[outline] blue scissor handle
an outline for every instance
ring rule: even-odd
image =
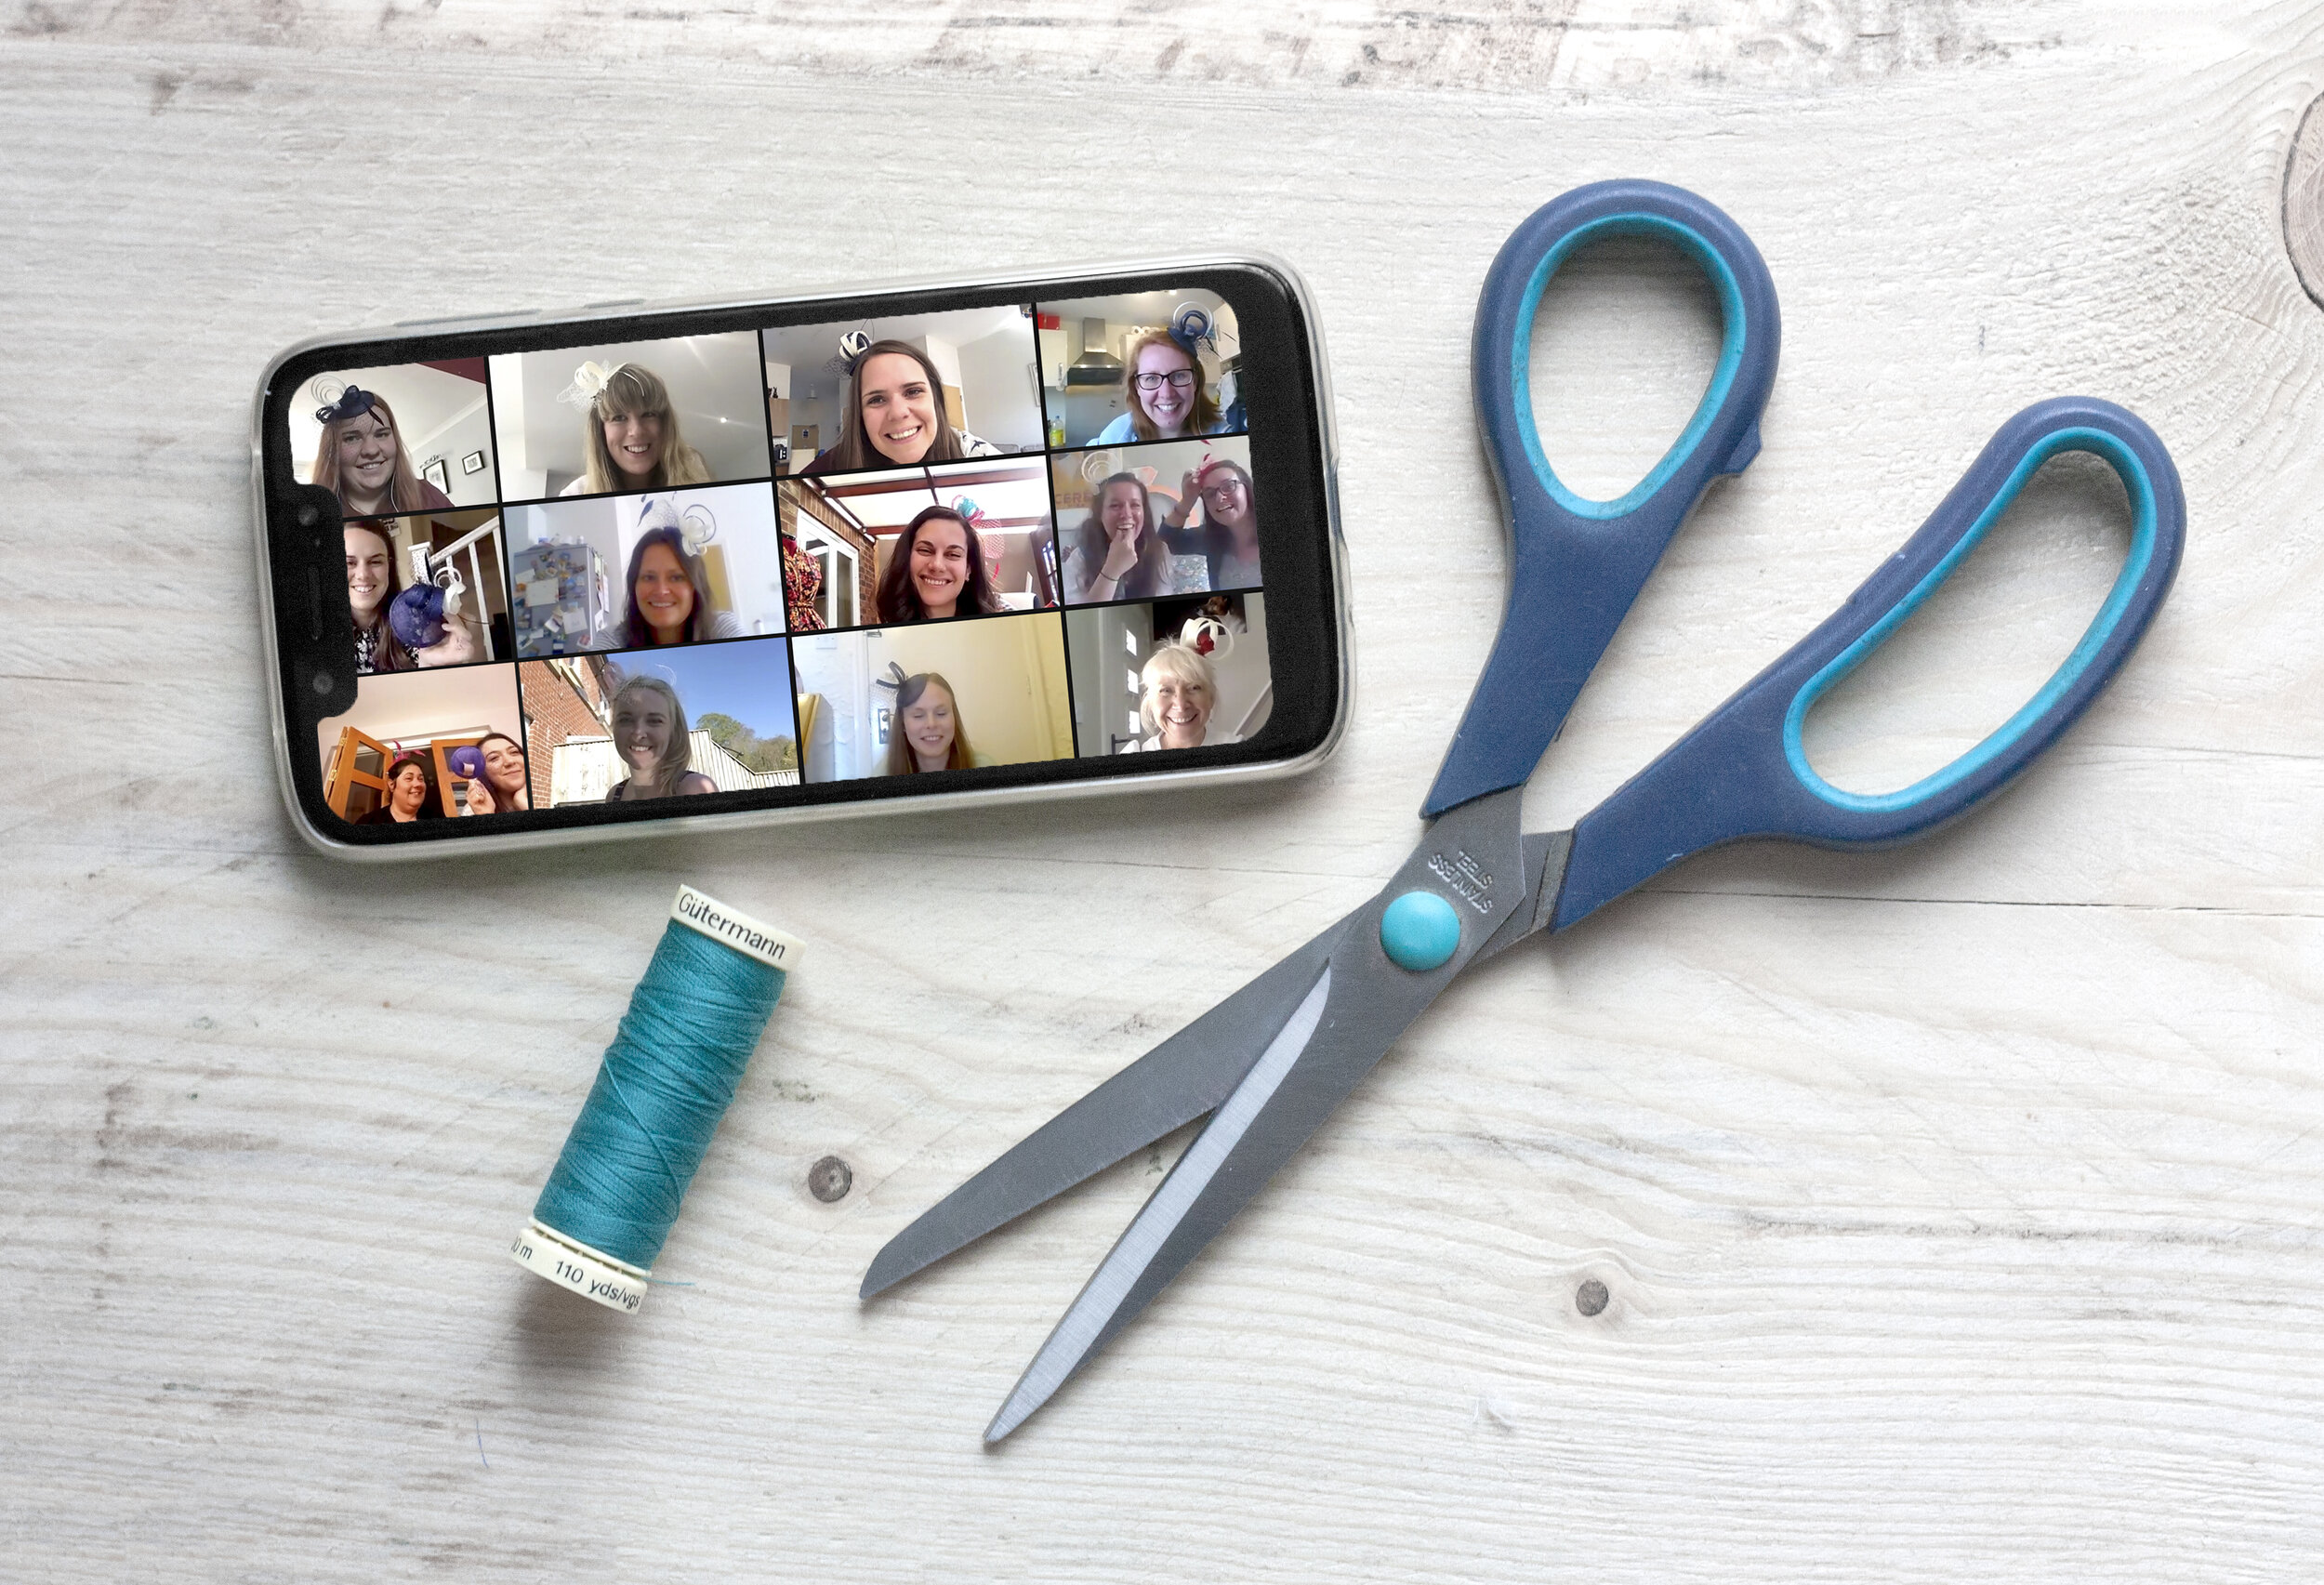
[[[2063,398],[2039,403],[2009,419],[1921,529],[1829,618],[1578,824],[1551,928],[1563,929],[1690,853],[1739,838],[1777,837],[1833,847],[1875,847],[1908,841],[1961,814],[2001,787],[2045,750],[2102,692],[2142,637],[2171,587],[2185,538],[2185,503],[2176,469],[2158,436],[2132,413],[2098,399]],[[2133,519],[2131,548],[2112,589],[2075,649],[2031,700],[1979,744],[1936,773],[1894,794],[1859,795],[1833,786],[1812,770],[1802,747],[1802,721],[1817,697],[1856,666],[1954,571],[2044,461],[2067,450],[2088,452],[2110,463],[2127,489]]]
[[[1680,523],[1714,476],[1739,472],[1759,452],[1759,418],[1773,384],[1781,333],[1774,286],[1759,252],[1741,230],[1717,207],[1683,189],[1650,181],[1618,179],[1574,189],[1535,213],[1505,243],[1485,280],[1472,343],[1475,405],[1505,506],[1512,543],[1512,580],[1500,632],[1421,812],[1430,819],[1470,799],[1524,783],[1561,726],[1575,698]],[[1595,502],[1575,494],[1552,470],[1537,434],[1527,380],[1533,324],[1543,291],[1564,260],[1589,243],[1611,236],[1644,236],[1674,243],[1700,264],[1718,292],[1723,319],[1723,341],[1712,378],[1686,428],[1645,478],[1618,499]]]

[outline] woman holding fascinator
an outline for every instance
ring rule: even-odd
[[[530,809],[528,771],[523,746],[510,734],[495,731],[486,733],[475,745],[453,748],[446,756],[455,773],[467,779],[463,814],[471,815],[526,811]]]
[[[404,613],[405,632],[397,632],[398,607],[405,594],[389,522],[350,521],[342,525],[347,588],[355,631],[357,672],[363,675],[467,664],[485,658],[479,635],[470,620],[455,615],[432,624],[411,625],[411,613]]]

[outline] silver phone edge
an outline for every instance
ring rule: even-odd
[[[782,826],[944,809],[963,809],[1129,794],[1168,788],[1283,780],[1316,769],[1337,750],[1352,712],[1355,671],[1337,474],[1339,455],[1330,374],[1312,291],[1297,269],[1275,255],[1257,249],[973,275],[897,279],[772,297],[755,296],[609,302],[554,311],[532,310],[424,320],[308,337],[278,352],[265,366],[254,393],[250,429],[250,493],[269,718],[279,789],[292,826],[310,850],[327,857],[362,864],[387,864]],[[316,826],[297,802],[284,701],[262,465],[266,399],[282,366],[292,358],[324,347],[448,331],[530,328],[677,311],[785,308],[904,291],[970,289],[1244,264],[1257,265],[1280,277],[1301,310],[1314,387],[1332,590],[1330,615],[1339,642],[1338,707],[1321,742],[1291,759],[1244,766],[1198,768],[1082,782],[964,791],[781,809],[734,812],[427,842],[360,845],[340,841]]]

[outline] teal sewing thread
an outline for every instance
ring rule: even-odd
[[[643,1298],[651,1269],[801,950],[799,943],[691,889],[681,886],[667,925],[526,1227],[509,1251],[520,1264],[611,1307],[633,1313]]]

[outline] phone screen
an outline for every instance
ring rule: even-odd
[[[1271,509],[1319,519],[1315,500],[1272,501],[1266,467],[1269,377],[1252,378],[1236,302],[1191,280],[1146,289],[833,318],[684,334],[431,356],[294,373],[278,438],[294,479],[337,503],[352,638],[352,702],[292,728],[292,754],[311,753],[319,802],[343,840],[404,839],[546,824],[791,804],[1244,759],[1206,753],[1265,741],[1278,698],[1270,639]],[[1314,561],[1301,536],[1303,621],[1314,620]]]

